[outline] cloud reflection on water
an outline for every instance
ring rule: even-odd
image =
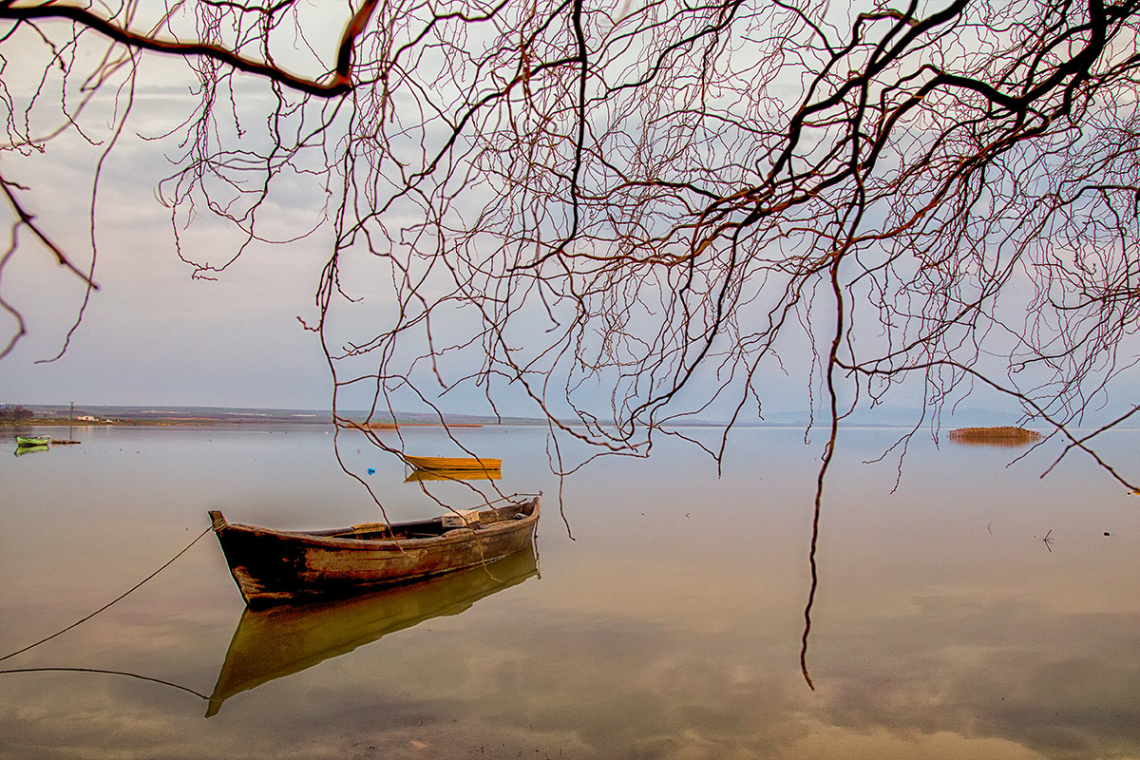
[[[862,468],[872,434],[848,439],[825,502],[820,591],[810,654],[818,691],[810,693],[800,677],[797,657],[805,578],[807,506],[812,461],[782,435],[757,431],[721,480],[706,477],[671,449],[652,462],[606,464],[567,484],[566,503],[577,541],[568,541],[551,508],[539,530],[542,578],[484,598],[460,615],[433,618],[231,697],[217,716],[203,721],[201,702],[169,688],[106,675],[0,674],[0,758],[480,757],[667,758],[1039,758],[1136,757],[1140,752],[1140,575],[1140,514],[1095,476],[1071,471],[1043,482],[965,447],[950,452],[917,448],[898,493],[890,495],[894,472]],[[13,582],[0,600],[0,649],[14,649],[55,619],[68,623],[138,575],[128,551],[147,546],[138,568],[149,570],[190,526],[200,530],[207,506],[242,507],[233,490],[281,494],[294,521],[321,522],[301,505],[321,505],[331,524],[354,520],[358,494],[340,484],[320,435],[300,433],[246,447],[240,434],[124,433],[85,443],[86,457],[31,457],[0,463],[7,498],[0,537],[0,568]],[[130,670],[209,692],[225,657],[242,604],[213,545],[202,544],[122,606],[10,665],[75,665]],[[495,441],[512,463],[501,488],[525,490],[519,475],[542,472],[541,434],[514,430]],[[67,562],[36,561],[51,535],[100,535],[100,548],[67,539]],[[106,581],[92,576],[84,551],[122,556]],[[32,508],[31,496],[82,507],[54,513]],[[383,488],[413,490],[393,471]],[[1058,539],[1051,554],[1039,542],[1049,528]],[[100,532],[106,520],[124,516],[113,533]],[[272,515],[274,499],[262,498],[255,509]],[[52,594],[81,584],[82,595]]]

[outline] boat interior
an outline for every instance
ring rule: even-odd
[[[388,524],[377,522],[359,524],[346,528],[310,532],[311,535],[366,540],[375,540],[437,537],[454,530],[477,529],[499,522],[522,519],[533,514],[536,502],[532,499],[521,502],[514,502],[498,508],[464,510],[421,521]]]

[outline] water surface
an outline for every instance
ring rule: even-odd
[[[504,459],[502,478],[482,488],[547,494],[536,554],[495,581],[478,577],[250,620],[211,534],[136,592],[76,629],[0,664],[4,670],[80,668],[141,676],[55,670],[0,674],[0,758],[370,758],[556,757],[575,758],[1136,758],[1140,751],[1140,503],[1082,459],[1069,459],[1043,481],[1049,450],[1007,468],[1017,451],[915,442],[899,475],[894,460],[868,466],[898,435],[890,430],[847,430],[826,492],[819,549],[820,573],[808,659],[816,689],[809,690],[798,668],[818,442],[805,446],[803,431],[770,429],[738,432],[722,476],[693,450],[674,444],[656,447],[652,460],[609,459],[590,466],[562,486],[549,473],[542,430],[514,427],[466,430],[464,440],[480,454]],[[381,519],[368,485],[393,521],[439,514],[436,498],[460,508],[474,505],[470,484],[405,482],[406,471],[350,435],[340,438],[341,470],[325,427],[101,428],[82,431],[82,444],[0,461],[0,657],[61,629],[126,591],[186,546],[208,526],[207,509],[221,509],[230,520],[282,528],[331,527]],[[413,453],[454,454],[440,431],[424,428],[405,433]],[[1140,434],[1120,433],[1108,441],[1109,452],[1126,470],[1135,466]]]

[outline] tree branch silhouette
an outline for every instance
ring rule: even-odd
[[[7,263],[28,243],[25,228],[64,265],[77,258],[53,242],[66,223],[37,192],[36,169],[65,138],[98,148],[124,127],[131,88],[178,84],[187,110],[162,128],[138,125],[140,139],[160,144],[171,166],[157,193],[170,214],[171,247],[197,277],[217,277],[248,250],[294,239],[320,240],[325,264],[314,290],[320,317],[307,323],[321,341],[333,385],[332,409],[371,409],[368,421],[417,410],[444,420],[451,397],[497,415],[505,400],[548,424],[551,469],[569,475],[600,455],[647,456],[663,434],[690,440],[720,462],[733,429],[773,404],[772,377],[795,376],[813,417],[830,432],[822,454],[811,557],[814,564],[824,480],[845,417],[858,405],[875,406],[917,387],[925,405],[907,440],[981,386],[1000,394],[1031,424],[1040,424],[1127,486],[1137,479],[1095,453],[1097,436],[1118,426],[1136,364],[1140,293],[1140,1],[952,0],[939,4],[865,2],[843,7],[786,0],[707,0],[686,4],[596,4],[583,0],[366,0],[346,7],[344,20],[317,19],[296,3],[217,0],[110,8],[21,0],[0,0],[0,90],[11,247],[0,262],[0,303],[13,321],[6,356],[28,328],[11,299]],[[707,417],[724,420],[716,443],[700,442],[677,423]],[[222,224],[234,238],[202,245],[193,232]],[[305,203],[292,202],[299,182],[310,190]]]

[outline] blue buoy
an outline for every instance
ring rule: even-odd
[[[375,468],[373,467],[369,467],[367,471],[368,474],[371,475],[375,474]]]

